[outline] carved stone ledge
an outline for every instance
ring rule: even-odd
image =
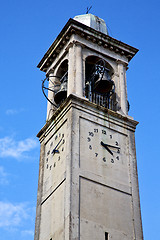
[[[100,47],[102,45],[102,41],[99,41],[98,44]]]

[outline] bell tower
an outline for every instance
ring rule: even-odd
[[[112,240],[143,240],[140,207],[135,142],[135,130],[138,122],[128,115],[129,105],[127,98],[126,72],[129,62],[139,50],[109,36],[104,20],[91,14],[84,14],[69,20],[48,50],[38,65],[38,69],[45,72],[46,76],[42,83],[42,90],[48,101],[46,123],[37,135],[41,145],[37,202],[35,233],[35,240]]]

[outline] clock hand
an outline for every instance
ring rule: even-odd
[[[51,153],[52,154],[59,153],[59,151],[60,150],[56,149],[59,145],[61,142],[63,138],[61,138],[61,139],[57,144]]]
[[[113,152],[109,149],[107,144],[104,144],[101,140],[101,144],[112,156],[113,154]]]
[[[105,144],[106,146],[119,149],[121,148],[113,145]],[[104,144],[104,143],[103,142],[103,144]]]

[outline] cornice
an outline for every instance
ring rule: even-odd
[[[96,117],[97,115],[103,119],[106,118],[108,119],[109,117],[111,124],[115,118],[118,124],[119,122],[119,125],[124,127],[132,131],[135,131],[136,126],[138,123],[138,122],[134,120],[129,116],[127,115],[123,115],[119,113],[95,104],[91,102],[84,98],[80,98],[80,97],[74,94],[70,94],[61,105],[54,113],[50,120],[46,122],[46,123],[36,136],[40,139],[41,139],[44,137],[47,130],[49,128],[58,120],[55,119],[62,119],[64,115],[68,112],[71,107],[74,107],[78,109],[83,109],[83,112],[88,111],[94,115],[94,113]]]
[[[41,70],[45,72],[46,72],[49,66],[53,63],[54,59],[58,56],[60,52],[64,47],[70,39],[73,34],[79,35],[80,37],[92,42],[95,44],[97,44],[102,47],[110,50],[122,56],[123,55],[127,57],[128,61],[130,61],[135,55],[138,51],[138,49],[137,49],[111,37],[94,29],[87,26],[75,20],[71,19],[69,19],[69,20],[55,40],[43,57],[39,63],[37,67]]]

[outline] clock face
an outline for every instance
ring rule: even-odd
[[[121,148],[118,135],[116,132],[110,130],[103,127],[98,126],[97,128],[97,125],[95,129],[95,126],[93,129],[91,128],[86,137],[86,143],[88,146],[88,147],[90,154],[92,154],[94,158],[98,158],[102,161],[108,164],[110,163],[114,164],[119,163],[117,162],[121,160]]]
[[[127,135],[124,134],[114,129],[104,125],[105,124],[100,124],[81,118],[80,123],[80,167],[85,170],[92,172],[98,175],[103,176],[110,178],[110,179],[114,177],[114,180],[120,181],[126,183],[128,183],[129,179],[129,175],[128,164],[129,160],[127,152]],[[122,181],[120,180],[121,176],[123,176]]]
[[[51,132],[52,135],[48,135],[47,141],[45,145],[44,164],[44,186],[43,190],[44,196],[49,191],[59,184],[60,180],[61,182],[62,174],[63,176],[65,171],[66,145],[65,125],[64,123],[60,128],[53,133]]]
[[[48,171],[52,169],[53,168],[55,168],[58,163],[59,160],[60,162],[63,152],[64,152],[65,144],[65,136],[63,132],[60,131],[56,133],[46,145],[45,167]]]

